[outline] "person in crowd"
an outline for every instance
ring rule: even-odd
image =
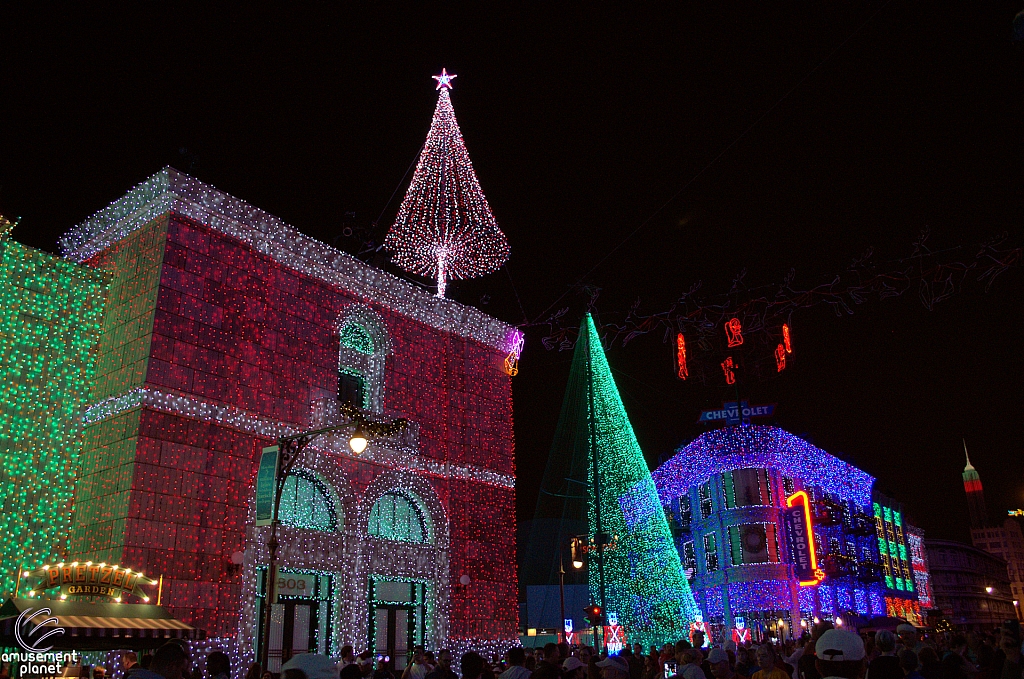
[[[526,660],[524,666],[526,669],[532,673],[536,668],[537,664],[537,660],[534,654],[526,654]]]
[[[427,663],[426,655],[423,646],[415,646],[413,653],[413,662],[403,671],[402,679],[424,679],[429,670]]]
[[[458,679],[458,676],[452,668],[453,657],[451,651],[447,649],[442,649],[437,654],[437,661],[434,668],[426,677],[426,679]],[[520,646],[518,649],[525,661],[525,654]]]
[[[940,675],[941,679],[967,679],[968,675],[968,669],[967,664],[962,655],[956,651],[955,647],[946,652],[943,657],[941,663],[942,670]]]
[[[428,650],[424,652],[426,672],[429,675],[436,667],[436,660],[433,651]]]
[[[677,656],[677,672],[675,676],[676,679],[708,679],[700,667],[703,657],[699,649],[692,648],[684,648]]]
[[[875,635],[875,645],[879,654],[869,662],[865,679],[902,679],[904,673],[900,665],[900,661],[896,654],[896,637],[890,630],[879,630]]]
[[[372,679],[395,679],[394,675],[389,668],[389,658],[386,656],[377,656],[376,668],[372,676]]]
[[[360,679],[363,677],[367,677],[372,674],[374,667],[374,658],[372,652],[368,650],[355,657],[355,662],[350,663],[341,669],[339,675],[339,679]]]
[[[822,679],[817,669],[817,657],[816,644],[827,631],[832,630],[834,626],[832,622],[825,620],[814,624],[811,633],[811,639],[804,653],[798,663],[797,671],[798,679]]]
[[[130,673],[131,679],[182,679],[184,673],[191,664],[189,656],[181,644],[169,642],[159,647],[150,658],[149,668],[137,667],[132,669]]]
[[[356,660],[353,646],[348,644],[342,646],[340,656],[340,660],[338,664],[339,670],[343,669],[348,665],[353,664]]]
[[[777,657],[773,647],[769,642],[757,647],[755,654],[755,658],[759,669],[753,674],[752,679],[789,679],[789,674],[784,670],[778,667],[776,663]]]
[[[206,674],[209,679],[230,679],[231,674],[230,665],[230,661],[227,655],[221,651],[214,651],[207,655],[206,662]]]
[[[568,643],[563,641],[557,644],[559,651],[559,664],[562,664],[571,654],[571,649]]]
[[[337,665],[332,659],[324,655],[307,653],[294,656],[281,666],[281,679],[337,679],[338,675]]]
[[[536,668],[531,675],[531,679],[561,679],[562,671],[559,661],[559,653],[558,646],[554,643],[547,643],[543,648],[543,659],[538,663]],[[463,679],[467,679],[464,675]]]
[[[93,668],[92,679],[105,679],[106,675],[106,671],[105,667],[101,666],[97,666]]]
[[[261,679],[262,669],[259,663],[254,662],[251,663],[247,672],[244,679]]]
[[[732,668],[729,657],[728,652],[720,648],[713,648],[710,652],[707,660],[710,666],[712,676],[716,679],[738,679],[738,677]]]
[[[138,665],[138,657],[136,653],[132,651],[125,651],[121,656],[121,664],[124,671],[126,672]]]
[[[568,657],[563,661],[562,668],[563,670],[562,679],[584,679],[586,671],[586,666],[578,657]]]
[[[626,644],[620,654],[620,656],[626,660],[627,665],[629,668],[630,679],[642,679],[643,663],[642,658],[638,658],[634,656],[632,647]]]
[[[734,667],[736,673],[744,677],[750,677],[756,669],[756,665],[753,662],[751,649],[743,646],[738,646],[735,651],[736,655],[736,659]]]
[[[526,656],[524,649],[518,646],[512,646],[504,655],[507,669],[499,675],[499,679],[525,679],[530,676],[531,671],[525,668]]]
[[[1000,649],[1005,657],[1002,663],[999,679],[1020,679],[1022,675],[1022,662],[1020,630],[1019,625],[1005,625],[1000,632]]]
[[[644,667],[641,679],[664,679],[663,667],[659,662],[660,657],[656,648],[652,647],[653,652],[647,655],[644,659]]]
[[[484,672],[486,663],[484,658],[475,652],[468,652],[462,655],[460,662],[460,666],[462,679],[480,679],[484,676]],[[554,655],[557,656],[557,646],[552,643],[547,645],[554,647]]]
[[[857,635],[846,630],[834,629],[828,629],[821,634],[815,645],[815,666],[818,676],[824,679],[859,679],[862,673],[864,665],[865,651],[863,640]]]
[[[975,659],[975,663],[977,671],[973,679],[1001,679],[995,675],[995,649],[985,641],[987,640],[981,639],[973,652]]]
[[[904,674],[904,679],[923,679],[922,675],[917,670],[919,663],[918,655],[911,650],[907,649],[902,649],[899,653],[898,658],[900,667]]]
[[[139,666],[143,669],[150,669],[153,657],[153,654],[149,653],[145,653],[142,657],[139,662]]]
[[[596,663],[596,666],[600,669],[601,675],[601,679],[629,679],[629,669],[625,660],[617,656],[610,656]]]
[[[908,623],[900,623],[896,629],[896,633],[899,639],[899,648],[897,650],[907,649],[912,650],[920,657],[920,653],[925,644],[919,640],[918,629]]]
[[[941,679],[942,671],[941,662],[935,650],[929,646],[924,646],[917,655],[920,669],[920,674],[926,679]]]

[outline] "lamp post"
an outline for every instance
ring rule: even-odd
[[[266,597],[262,613],[259,661],[263,671],[268,671],[269,644],[271,621],[271,608],[276,597],[277,583],[277,530],[280,501],[285,481],[302,452],[313,439],[355,426],[348,442],[353,454],[361,454],[368,447],[370,436],[393,436],[405,430],[408,423],[403,417],[386,422],[370,422],[356,407],[344,402],[338,409],[348,419],[345,423],[278,438],[278,468],[270,527],[270,536],[267,543],[268,551],[267,583],[265,589]]]

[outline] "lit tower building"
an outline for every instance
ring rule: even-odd
[[[972,529],[981,528],[987,521],[984,495],[981,481],[979,475],[971,463],[967,451],[965,441],[964,444],[965,458],[967,463],[962,475],[968,504]]]
[[[980,476],[967,457],[967,465],[963,473],[964,483],[970,515],[972,544],[977,548],[1001,559],[1006,562],[1012,598],[1017,618],[1021,618],[1019,602],[1024,595],[1024,535],[1018,522],[1013,517],[1007,517],[1001,526],[988,524]],[[1007,596],[1005,592],[985,592],[990,595]],[[964,446],[967,455],[966,443]]]

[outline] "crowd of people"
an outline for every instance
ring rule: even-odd
[[[905,623],[896,629],[856,634],[823,621],[798,640],[738,645],[731,641],[714,646],[707,645],[703,634],[696,631],[691,639],[644,650],[640,644],[627,645],[617,654],[598,653],[593,647],[551,643],[534,650],[512,645],[501,658],[488,659],[474,651],[462,654],[457,663],[448,649],[434,653],[417,646],[408,665],[396,674],[391,659],[366,651],[357,655],[351,646],[345,646],[338,661],[323,655],[303,654],[291,658],[282,666],[280,679],[1022,679],[1022,643],[1019,625],[1009,623],[991,632],[933,634],[923,639],[916,628]],[[228,656],[218,650],[207,655],[201,667],[194,666],[186,643],[170,642],[141,658],[130,652],[121,657],[125,679],[230,679],[232,673]],[[248,669],[245,679],[275,679],[254,662]],[[91,679],[105,679],[103,668],[95,667]]]

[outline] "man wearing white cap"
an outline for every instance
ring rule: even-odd
[[[912,625],[908,623],[901,623],[896,627],[896,632],[900,642],[896,649],[896,654],[903,649],[907,649],[919,654],[925,644],[918,639],[918,630]]]
[[[609,656],[609,657],[596,663],[601,670],[602,679],[629,679],[629,670],[628,665],[625,660],[618,656]]]
[[[727,651],[720,648],[714,648],[709,651],[708,662],[714,679],[738,679],[738,676],[732,668]]]
[[[864,667],[865,650],[863,641],[859,636],[849,631],[838,629],[831,629],[822,634],[815,645],[816,665],[817,670],[823,679],[859,679],[863,673]]]

